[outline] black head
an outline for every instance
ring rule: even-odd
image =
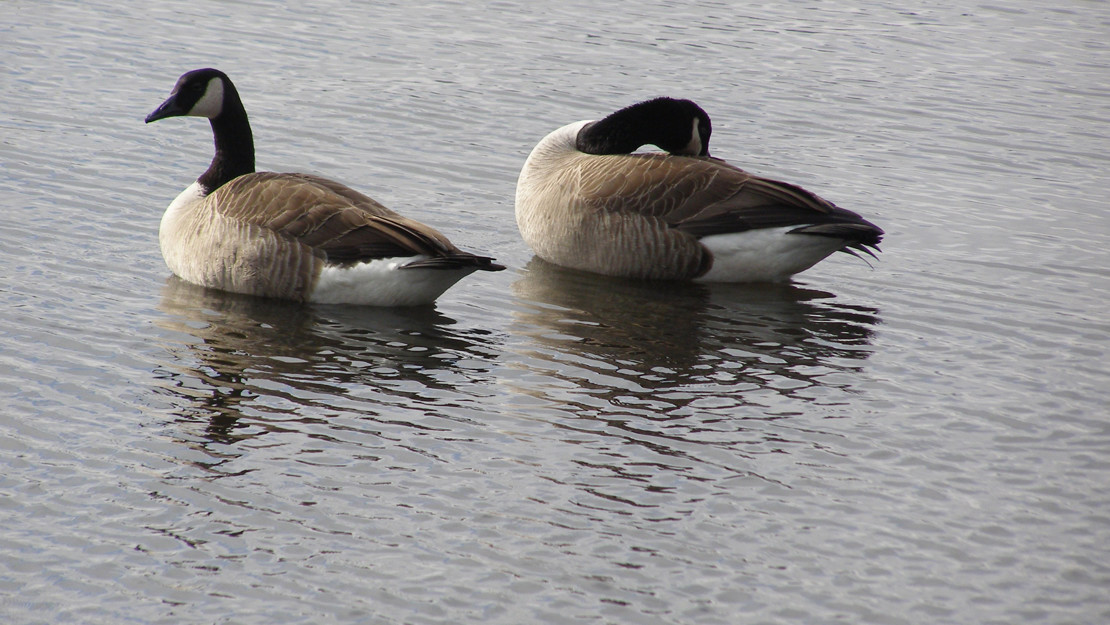
[[[206,68],[187,72],[179,78],[170,95],[156,110],[145,118],[147,123],[165,118],[179,116],[195,116],[213,119],[221,115],[226,108],[225,103],[238,100],[234,86],[224,73],[216,69]]]
[[[183,116],[208,117],[212,128],[215,146],[215,154],[209,168],[197,179],[207,194],[238,176],[255,171],[255,162],[253,138],[246,112],[235,87],[224,73],[214,69],[206,68],[188,72],[179,78],[170,95],[156,110],[146,117],[146,123],[170,117]]]
[[[697,156],[707,156],[711,131],[711,122],[708,114],[695,103],[689,100],[662,97],[641,102],[617,111],[603,119],[583,127],[577,138],[576,147],[581,151],[593,154],[628,154],[648,143],[673,154]]]

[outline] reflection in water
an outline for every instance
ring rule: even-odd
[[[496,355],[491,334],[483,330],[453,331],[454,320],[429,307],[386,309],[380,308],[311,306],[226,293],[198,287],[171,276],[164,291],[160,307],[167,315],[159,325],[186,335],[179,344],[166,346],[174,354],[168,369],[161,372],[168,391],[182,405],[178,413],[184,422],[205,424],[202,445],[233,442],[283,428],[282,422],[308,421],[339,412],[354,412],[372,419],[389,419],[390,407],[409,407],[428,401],[428,396],[455,388],[460,375],[472,380],[489,374],[482,364]]]
[[[866,349],[879,318],[877,309],[833,303],[834,295],[789,284],[711,285],[680,283],[641,283],[567,270],[534,257],[513,290],[526,304],[516,317],[522,328],[537,344],[550,348],[552,358],[581,356],[602,366],[655,372],[672,383],[708,379],[737,360],[755,362],[788,377],[804,376],[803,367],[822,365],[849,369],[840,359],[856,360],[868,357]]]
[[[548,405],[560,405],[577,416],[602,420],[614,428],[636,436],[645,425],[653,423],[655,440],[732,445],[752,440],[742,423],[748,420],[773,421],[800,413],[806,406],[843,401],[843,389],[851,386],[852,374],[858,373],[879,317],[877,309],[839,304],[831,294],[790,285],[711,285],[630,282],[567,270],[534,258],[513,288],[520,301],[515,312],[515,331],[528,339],[520,350],[535,375],[515,390]],[[764,444],[772,435],[765,429],[758,438]]]

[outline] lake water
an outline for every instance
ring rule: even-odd
[[[718,624],[753,623],[1110,623],[1110,217],[1110,4],[1092,1],[930,2],[912,11],[895,2],[394,3],[110,2],[50,3],[14,0],[0,4],[0,463],[0,620],[6,623],[507,623]],[[800,184],[886,228],[884,252],[873,267],[841,254],[781,286],[643,285],[566,272],[536,261],[515,230],[512,198],[517,173],[531,147],[551,129],[661,94],[695,99],[714,117],[713,153],[751,171]],[[254,124],[260,168],[326,174],[442,230],[463,248],[495,255],[509,271],[471,276],[426,310],[297,307],[204,291],[171,278],[157,248],[162,209],[208,165],[212,136],[202,119],[142,123],[184,70],[216,65],[236,80]]]

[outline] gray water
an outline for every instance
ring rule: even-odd
[[[1110,4],[1090,1],[932,2],[914,10],[893,2],[690,3],[684,2],[310,3],[84,1],[61,3],[18,1],[0,3],[0,463],[0,619],[5,623],[636,623],[1097,623],[1110,621],[1110,312],[1110,154]],[[781,286],[641,285],[562,271],[534,260],[515,229],[512,200],[516,175],[528,151],[550,129],[662,94],[696,99],[714,118],[713,153],[749,170],[802,185],[886,228],[884,254],[872,267],[841,254]],[[442,230],[463,248],[496,255],[510,270],[472,276],[425,310],[301,307],[204,291],[171,278],[156,247],[160,212],[207,164],[212,150],[208,124],[194,118],[142,124],[184,70],[218,66],[236,80],[254,124],[260,168],[326,174]]]

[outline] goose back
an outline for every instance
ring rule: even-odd
[[[204,197],[191,197],[188,190],[166,211],[160,230],[160,242],[167,264],[178,276],[195,283],[234,292],[304,301],[312,298],[324,268],[350,268],[358,264],[390,258],[405,260],[400,265],[469,273],[482,267],[496,267],[489,259],[460,251],[446,237],[426,225],[401,216],[368,197],[337,182],[307,174],[258,172],[238,177]]]

